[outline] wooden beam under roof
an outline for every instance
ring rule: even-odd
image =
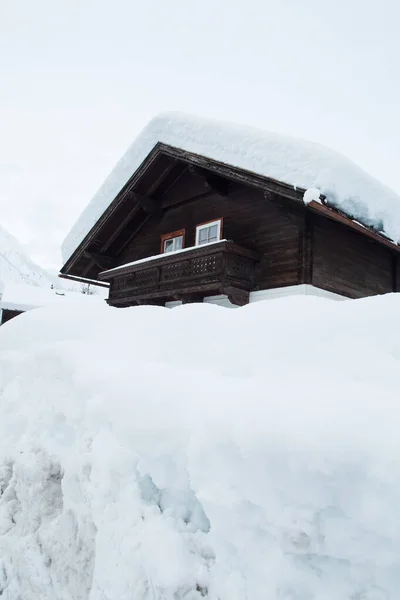
[[[115,247],[115,255],[119,255],[130,242],[139,232],[142,228],[148,221],[151,215],[145,214],[143,219],[134,229],[130,229],[124,228],[128,232],[124,239],[122,239],[120,243]]]
[[[140,194],[134,191],[128,192],[128,197],[132,198],[133,201],[140,205],[145,212],[150,215],[155,215],[162,212],[161,203],[148,195]]]
[[[161,171],[159,175],[153,179],[151,186],[147,190],[147,195],[154,196],[157,192],[159,188],[164,182],[179,162],[173,157],[168,157],[169,161],[165,168]]]
[[[59,273],[58,277],[64,279],[87,284],[94,285],[100,287],[102,287],[109,288],[110,286],[109,282],[102,282],[100,281],[78,276],[70,275],[62,273]]]
[[[127,224],[134,219],[134,217],[138,214],[141,209],[140,205],[136,203],[133,203],[131,198],[132,206],[127,212],[124,218],[120,222],[118,226],[111,234],[107,239],[101,250],[102,252],[106,252],[112,244],[118,237],[122,231],[126,228]]]
[[[86,250],[83,253],[83,257],[88,259],[95,263],[100,269],[105,270],[114,266],[115,266],[116,260],[110,256],[104,254]]]
[[[163,181],[162,189],[159,187],[156,194],[157,198],[159,197],[162,199],[166,196],[172,187],[173,187],[183,174],[187,168],[188,165],[182,161],[175,160],[175,164],[174,165],[166,176]]]
[[[204,180],[210,189],[217,194],[225,197],[228,196],[229,187],[229,183],[227,179],[217,176],[211,172],[200,168],[192,164],[191,163],[188,167],[189,172],[195,176],[200,178]]]

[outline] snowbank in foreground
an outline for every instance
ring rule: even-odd
[[[53,307],[24,314],[0,329],[0,588],[3,600],[200,600],[203,596],[211,600],[398,600],[400,585],[400,526],[398,521],[400,441],[398,433],[400,368],[400,297],[394,295],[339,304],[322,298],[299,297],[259,302],[234,311],[211,305],[187,305],[171,310],[151,306],[120,310],[103,306]]]
[[[146,126],[115,167],[83,212],[64,241],[62,249],[63,261],[67,261],[104,212],[156,145],[160,142],[268,177],[273,178],[299,188],[311,189],[311,193],[306,196],[306,202],[319,198],[319,191],[326,195],[327,201],[363,224],[375,228],[400,244],[400,199],[398,195],[365,172],[351,161],[337,153],[318,144],[254,128],[172,112],[157,116]]]

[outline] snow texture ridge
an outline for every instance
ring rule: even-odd
[[[172,309],[145,306],[121,310],[102,305],[54,306],[26,313],[0,327],[0,596],[4,600],[397,600],[400,587],[400,531],[398,512],[400,493],[400,440],[398,435],[400,374],[400,296],[392,295],[340,303],[316,297],[295,297],[256,303],[234,310],[206,304],[185,305]]]
[[[191,152],[302,188],[313,188],[313,195],[319,191],[326,196],[327,201],[364,225],[372,227],[396,242],[400,242],[400,197],[349,160],[321,145],[248,127],[199,118],[177,113],[168,113],[156,117],[144,129],[115,167],[83,212],[62,245],[63,261],[67,261],[113,200],[154,147],[159,142]]]

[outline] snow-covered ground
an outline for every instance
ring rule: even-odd
[[[251,600],[398,600],[400,585],[400,438],[398,433],[400,374],[400,295],[341,302],[308,296],[269,300],[233,310],[205,304],[184,305],[171,310],[159,307],[113,309],[100,302],[38,309],[5,324],[0,330],[0,592],[5,600]]]
[[[81,293],[77,287],[74,291],[60,288],[42,287],[25,284],[10,284],[4,285],[0,284],[0,309],[7,309],[21,311],[26,311],[35,308],[49,306],[54,304],[81,303],[89,300],[100,301],[105,299],[108,289],[95,287],[90,294]]]

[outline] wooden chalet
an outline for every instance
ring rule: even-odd
[[[211,301],[228,304],[241,305],[285,291],[324,293],[349,298],[357,298],[400,290],[400,247],[380,233],[363,225],[329,204],[329,198],[322,195],[318,201],[304,202],[305,189],[214,158],[161,140],[154,143],[138,166],[133,165],[124,182],[66,260],[61,272],[62,277],[100,282],[110,286],[108,302],[111,306],[124,307],[145,304],[172,305],[176,303]]]

